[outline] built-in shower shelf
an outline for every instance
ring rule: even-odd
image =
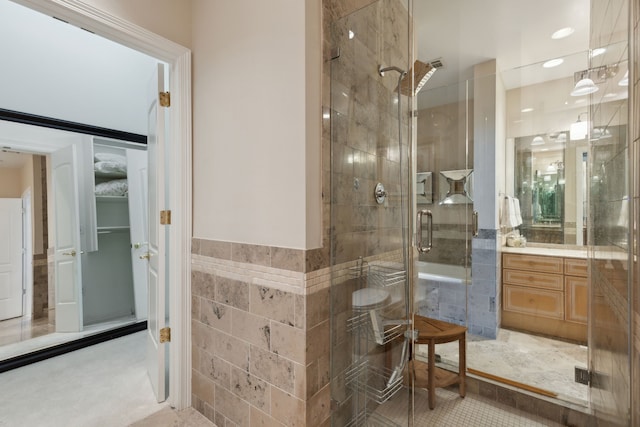
[[[398,374],[391,382],[390,380],[393,371],[389,369],[385,368],[370,366],[366,359],[353,365],[345,374],[346,384],[350,389],[364,393],[367,398],[371,399],[379,404],[385,403],[397,393],[403,387],[403,374]]]
[[[375,319],[378,313],[372,313],[373,309],[369,311],[359,312],[347,320],[347,331],[353,333],[359,332],[362,338],[364,338],[379,345],[385,345],[402,336],[406,328],[406,324],[398,324],[394,320],[394,324],[389,324],[390,321],[378,318],[377,325]]]
[[[400,283],[404,283],[406,279],[406,271],[401,263],[385,261],[378,261],[369,263],[365,261],[361,261],[359,265],[349,268],[352,277],[357,278],[366,278],[368,285],[372,285],[378,287],[386,287],[395,285]]]

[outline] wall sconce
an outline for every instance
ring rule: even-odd
[[[588,114],[587,112],[583,112],[578,115],[577,121],[571,124],[570,129],[570,140],[572,141],[585,139],[587,135],[589,123],[588,120],[582,121],[580,119],[581,114]]]

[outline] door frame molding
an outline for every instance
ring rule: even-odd
[[[192,134],[191,121],[192,113],[191,90],[191,50],[134,24],[78,0],[11,0],[32,9],[63,20],[71,24],[93,32],[112,41],[144,53],[169,64],[170,76],[171,106],[169,110],[170,129],[169,138],[177,143],[172,146],[168,160],[169,170],[169,187],[172,212],[172,223],[170,228],[169,259],[169,274],[170,322],[172,329],[170,348],[170,379],[169,402],[174,408],[181,409],[191,406],[191,279],[190,274],[192,222],[192,188],[191,169]]]

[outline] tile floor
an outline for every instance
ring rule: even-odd
[[[145,370],[145,332],[143,331],[31,365],[0,374],[0,381],[3,397],[0,401],[0,427],[28,426],[33,427],[125,427],[212,427],[212,423],[191,408],[183,411],[172,410],[166,403],[156,404]],[[428,409],[426,391],[419,389],[416,393],[416,425],[421,426],[551,426],[560,425],[488,400],[478,395],[469,394],[462,400],[454,390],[438,389],[436,408],[432,411]],[[400,394],[375,412],[401,425],[406,425],[408,399],[406,394]],[[371,422],[366,425],[378,425]]]
[[[511,407],[490,401],[478,395],[468,394],[464,399],[458,395],[457,390],[451,391],[447,389],[436,389],[436,406],[432,411],[428,407],[427,391],[422,389],[417,389],[415,393],[415,406],[414,410],[416,426],[459,427],[492,427],[558,426],[562,425],[534,415],[528,414]],[[400,425],[407,419],[408,401],[406,394],[400,393],[398,395],[377,409],[376,413]]]
[[[30,319],[18,318],[0,321],[0,361],[24,354],[60,344],[112,329],[137,322],[134,316],[128,316],[123,318],[97,324],[86,326],[82,332],[74,333],[59,333],[54,330],[52,326],[47,323],[46,319],[40,319],[33,321]]]
[[[588,386],[574,382],[574,366],[587,367],[587,346],[585,346],[504,329],[500,329],[496,341],[471,335],[467,335],[467,367],[550,391],[558,394],[558,399],[585,406],[588,401]],[[458,342],[436,345],[436,353],[440,355],[444,363],[448,363],[458,367]],[[427,347],[422,345],[417,352],[426,357]]]
[[[0,321],[0,346],[12,344],[55,332],[53,326],[49,325],[47,317],[34,320],[21,317],[16,318]]]

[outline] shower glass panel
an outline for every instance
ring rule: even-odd
[[[398,94],[398,88],[409,63],[409,14],[402,1],[380,0],[333,22],[331,40],[335,56],[331,63],[331,268],[331,390],[333,426],[408,425],[410,417],[410,392],[403,375],[409,347],[404,335],[410,312],[409,274],[411,258],[409,177],[410,97]],[[380,67],[396,67],[381,74]]]
[[[430,173],[432,178],[430,186],[433,196],[431,200],[417,197],[417,210],[430,210],[432,214],[431,240],[433,249],[419,255],[418,274],[414,301],[416,314],[461,325],[467,325],[467,291],[470,278],[473,199],[473,135],[469,133],[473,122],[473,105],[467,93],[474,88],[471,81],[458,84],[421,91],[417,96],[416,145],[416,181],[425,173]],[[454,342],[442,363],[457,365],[458,349]],[[416,357],[426,356],[425,349],[419,349]],[[423,188],[416,186],[417,191]]]

